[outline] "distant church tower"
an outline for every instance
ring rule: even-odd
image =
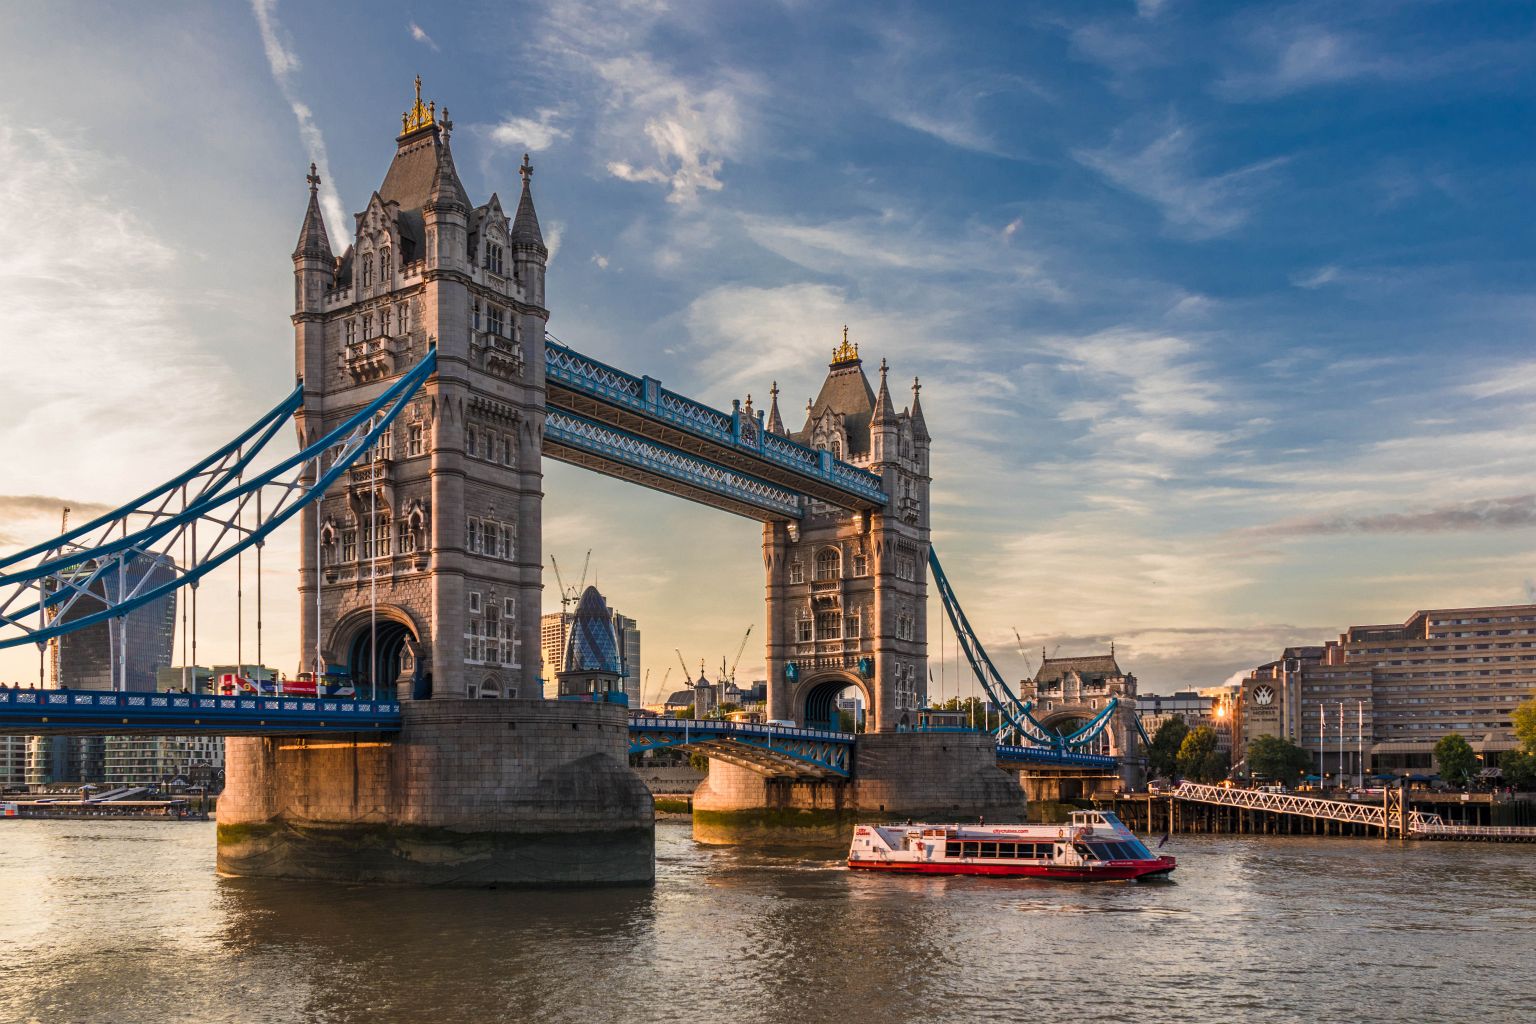
[[[320,211],[313,164],[308,208],[294,254],[296,365],[305,385],[299,428],[302,443],[312,442],[371,400],[435,346],[437,370],[376,448],[304,513],[301,573],[301,670],[344,668],[367,694],[370,681],[384,695],[451,697],[538,697],[541,584],[541,448],[543,421],[546,250],[530,192],[532,168],[524,156],[521,197],[510,223],[496,195],[473,207],[456,172],[450,147],[451,119],[422,101],[419,77],[414,102],[403,116],[394,159],[339,258],[333,252]]]
[[[767,652],[771,717],[824,727],[837,723],[836,695],[850,683],[864,692],[873,730],[887,732],[913,727],[927,694],[926,607],[929,536],[929,437],[914,380],[911,407],[898,411],[889,391],[886,364],[881,363],[878,393],[872,390],[846,328],[817,399],[808,405],[805,425],[797,434],[784,431],[775,384],[766,428],[878,475],[890,500],[883,512],[865,514],[812,502],[800,523],[771,523],[764,526],[764,553],[767,581]]]

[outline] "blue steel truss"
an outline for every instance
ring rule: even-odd
[[[156,491],[88,524],[0,562],[10,571],[0,574],[0,649],[31,643],[41,645],[53,637],[115,618],[191,584],[253,546],[318,498],[370,448],[435,369],[436,351],[432,351],[364,409],[306,448],[245,480],[244,472],[300,405],[292,395],[218,452]],[[145,565],[164,571],[142,571]]]
[[[1053,749],[1030,745],[1001,744],[997,745],[997,761],[1003,765],[1016,764],[1047,765],[1071,768],[1089,768],[1114,769],[1118,764],[1118,759],[1112,756]]]
[[[745,466],[756,462],[818,485],[826,496],[838,495],[852,507],[882,507],[887,501],[879,476],[837,459],[830,454],[769,432],[763,425],[760,415],[750,415],[737,408],[727,414],[662,387],[659,381],[648,376],[636,376],[588,357],[547,337],[545,344],[547,382],[604,405],[625,410],[648,422],[666,426],[719,447],[719,452],[746,459]],[[557,388],[551,388],[549,403],[553,411],[562,402]],[[583,409],[567,409],[572,413],[582,413]]]
[[[621,429],[561,410],[551,409],[547,412],[544,428],[547,455],[612,474],[617,467],[626,467],[682,485],[678,493],[709,504],[709,496],[727,499],[777,519],[799,519],[803,515],[799,495],[788,489],[732,470],[698,456],[686,453]],[[597,457],[595,463],[571,457],[562,449]]]
[[[1117,708],[1119,698],[1113,698],[1086,724],[1071,734],[1063,736],[1041,723],[1032,713],[1032,704],[1020,700],[1006,683],[973,630],[932,547],[929,548],[929,563],[942,603],[954,629],[958,641],[973,672],[991,701],[999,708],[1003,720],[993,731],[998,735],[1027,741],[1023,746],[1043,747],[1062,752],[1072,752],[1095,741],[1103,732]]]
[[[631,754],[670,747],[685,747],[699,750],[714,758],[745,767],[771,777],[797,777],[848,778],[851,772],[851,753],[855,739],[853,735],[829,731],[724,721],[637,717],[629,721]]]
[[[392,732],[400,728],[400,711],[398,703],[286,697],[229,697],[167,693],[55,690],[27,690],[0,688],[0,734],[101,735],[147,734],[286,735],[345,732]]]

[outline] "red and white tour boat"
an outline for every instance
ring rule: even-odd
[[[937,825],[931,824],[857,825],[847,861],[851,869],[926,874],[967,874],[1010,877],[1035,877],[1077,881],[1124,880],[1167,876],[1176,866],[1175,857],[1154,855],[1112,812],[1095,810],[1071,812],[1069,823],[1061,825]]]

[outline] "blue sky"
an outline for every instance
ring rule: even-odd
[[[0,378],[0,534],[7,546],[46,535],[60,501],[113,503],[172,473],[267,408],[292,380],[290,260],[311,158],[321,163],[333,240],[382,179],[414,74],[454,119],[458,168],[474,200],[515,194],[520,155],[533,152],[536,198],[551,249],[551,331],[565,342],[720,406],[780,382],[788,420],[816,390],[841,327],[903,380],[919,374],[934,447],[935,543],[970,613],[1006,671],[1024,672],[1012,640],[1083,654],[1110,642],[1148,691],[1207,684],[1358,622],[1399,621],[1418,607],[1525,601],[1534,584],[1536,428],[1531,187],[1536,11],[1529,3],[1315,3],[759,4],[298,4],[29,5],[10,10],[0,154],[0,343],[12,372]],[[546,463],[546,551],[575,566],[590,545],[596,577],[615,607],[641,620],[654,691],[676,648],[716,665],[762,617],[757,525]],[[293,667],[292,541],[270,548],[267,650]],[[234,650],[229,594],[207,587],[201,651]],[[25,677],[30,656],[6,655],[0,673]],[[743,674],[762,664],[749,643]]]

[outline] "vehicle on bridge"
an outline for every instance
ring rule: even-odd
[[[1167,876],[1176,866],[1175,857],[1154,855],[1111,811],[1075,811],[1066,824],[956,825],[857,825],[847,861],[851,869],[927,874],[966,874],[1008,877],[1034,877],[1076,881],[1134,880]]]
[[[266,696],[317,697],[316,686],[312,672],[301,672],[294,680],[274,679],[256,679],[232,673],[222,673],[214,680],[213,691],[218,696]],[[345,676],[328,673],[321,681],[322,692],[318,696],[343,699],[355,698],[357,690]]]

